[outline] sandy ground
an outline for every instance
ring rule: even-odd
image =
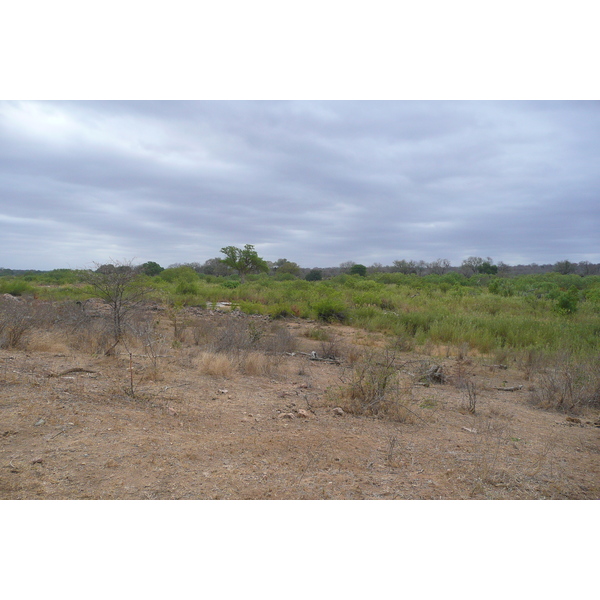
[[[346,327],[327,326],[342,347],[339,364],[311,359],[309,352],[323,353],[323,343],[305,336],[316,324],[296,320],[279,322],[297,339],[297,353],[255,358],[254,368],[209,367],[200,349],[187,342],[170,347],[154,364],[142,351],[108,357],[57,345],[30,344],[29,348],[0,350],[0,499],[582,499],[600,499],[600,432],[597,413],[573,416],[535,408],[528,401],[532,381],[514,364],[505,369],[487,365],[486,358],[403,354],[398,358],[411,423],[339,412],[336,392],[349,375],[348,356],[376,343],[373,337]],[[425,386],[415,379],[415,365],[432,361],[442,366],[446,381]],[[477,390],[475,414],[468,411],[468,394],[458,381],[473,381]],[[222,317],[206,313],[206,323]],[[496,388],[519,387],[510,393]]]

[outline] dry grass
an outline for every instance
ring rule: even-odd
[[[214,377],[222,377],[227,378],[232,376],[236,371],[234,363],[231,360],[225,353],[205,352],[200,353],[196,360],[197,367],[200,373]]]

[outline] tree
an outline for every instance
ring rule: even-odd
[[[222,258],[217,257],[206,260],[198,271],[206,275],[221,276],[227,276],[231,274],[231,269],[225,264],[224,264]]]
[[[318,281],[322,280],[322,271],[318,269],[312,268],[307,274],[305,278],[308,281]]]
[[[124,261],[113,264],[100,265],[94,263],[97,268],[93,271],[87,271],[84,277],[85,282],[92,286],[99,297],[109,304],[112,312],[113,330],[116,345],[122,338],[124,330],[131,312],[141,304],[151,289],[140,282],[140,271],[132,266],[131,261]]]
[[[277,260],[273,268],[276,274],[290,274],[296,277],[300,275],[301,271],[300,266],[296,263],[288,260],[284,258]]]
[[[159,274],[165,269],[157,263],[152,261],[150,261],[141,265],[141,269],[144,274],[148,276],[154,276]]]
[[[440,275],[444,275],[449,269],[451,265],[450,260],[446,259],[439,258],[429,264],[428,267],[432,274]]]
[[[408,261],[404,260],[397,260],[393,261],[393,265],[394,271],[399,272],[403,274],[407,274],[414,273],[416,265],[414,261]]]
[[[228,246],[221,249],[221,253],[225,254],[226,258],[220,260],[226,265],[237,271],[244,282],[245,276],[250,273],[268,272],[269,268],[265,260],[258,256],[253,245],[246,244],[243,249],[232,246]]]
[[[494,265],[488,260],[485,260],[478,268],[478,272],[482,274],[489,274],[494,275],[498,273],[498,266]]]
[[[365,265],[359,264],[353,264],[350,270],[350,275],[358,275],[362,277],[365,277],[367,273],[367,268]]]
[[[577,265],[567,260],[559,261],[554,265],[554,270],[562,274],[570,274],[576,272]]]
[[[473,275],[478,272],[479,269],[485,261],[481,258],[472,256],[462,261],[461,268],[465,275],[469,276]]]

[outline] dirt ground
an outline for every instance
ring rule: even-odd
[[[174,344],[154,364],[142,351],[108,356],[75,350],[64,344],[32,344],[24,350],[0,349],[0,499],[596,499],[600,498],[600,432],[597,412],[574,416],[533,407],[528,400],[532,382],[515,364],[502,369],[483,357],[402,353],[400,364],[413,422],[401,422],[340,412],[335,394],[348,372],[347,356],[377,342],[376,337],[350,328],[293,320],[277,322],[294,336],[298,351],[271,357],[261,370],[209,369],[199,348],[189,344]],[[344,351],[339,363],[312,359],[322,353],[323,343],[305,336],[312,327],[331,331]],[[434,362],[442,366],[444,381],[423,386],[413,372],[417,365]],[[475,413],[469,412],[467,389],[456,382],[473,381],[477,390]],[[223,318],[206,310],[206,322]]]

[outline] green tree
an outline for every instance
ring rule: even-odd
[[[365,277],[367,273],[367,268],[365,265],[359,264],[355,264],[351,267],[350,271],[350,275],[358,275],[362,277]]]
[[[269,268],[265,260],[258,256],[253,245],[246,244],[243,249],[232,246],[228,246],[221,249],[220,252],[225,254],[226,258],[220,260],[226,265],[237,271],[243,282],[247,274],[264,272],[268,274]]]
[[[488,261],[484,261],[478,268],[478,272],[482,274],[490,274],[494,275],[498,273],[498,266],[491,264],[488,259]]]
[[[322,271],[318,269],[311,269],[307,274],[305,278],[308,281],[318,281],[322,280]]]
[[[281,258],[275,263],[274,268],[276,274],[290,274],[296,277],[300,275],[301,271],[300,266],[296,263],[288,260],[284,258]]]
[[[150,261],[141,265],[141,269],[144,274],[148,276],[154,276],[159,274],[165,269],[157,263],[152,261]]]

